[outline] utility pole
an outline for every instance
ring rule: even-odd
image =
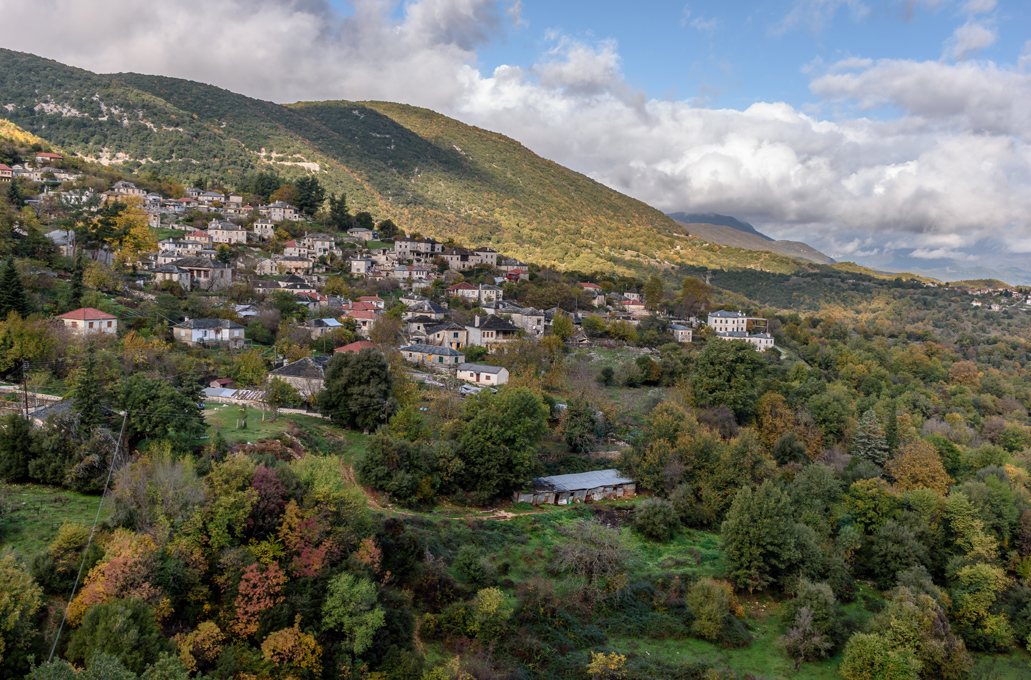
[[[27,389],[27,380],[29,368],[29,364],[28,360],[23,360],[23,382],[24,400],[25,416],[26,420],[29,420],[28,392]]]

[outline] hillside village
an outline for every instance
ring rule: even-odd
[[[698,317],[681,318],[648,302],[642,290],[581,280],[571,309],[539,309],[512,299],[517,282],[530,280],[532,266],[483,246],[463,246],[401,232],[392,223],[385,226],[389,233],[357,224],[331,233],[311,215],[282,200],[256,205],[245,204],[243,194],[186,187],[181,198],[160,195],[122,179],[103,191],[61,188],[61,182],[74,184],[80,175],[61,170],[59,154],[37,154],[33,168],[15,165],[13,176],[41,184],[45,191],[27,204],[45,214],[50,204],[81,206],[93,212],[118,204],[141,211],[148,227],[164,236],[122,263],[134,271],[127,284],[130,295],[153,296],[155,292],[202,292],[214,306],[233,290],[234,312],[227,318],[187,318],[171,326],[171,339],[189,347],[241,349],[254,344],[247,331],[249,321],[271,307],[273,297],[295,303],[302,311],[289,326],[289,333],[306,335],[313,347],[332,350],[286,363],[270,373],[295,387],[309,403],[321,388],[320,376],[333,352],[358,351],[367,346],[353,339],[373,337],[377,325],[387,323],[390,330],[379,333],[377,340],[395,346],[413,368],[453,374],[467,382],[496,385],[506,381],[487,366],[466,360],[468,354],[480,359],[519,339],[539,339],[552,330],[557,316],[572,321],[572,334],[562,339],[575,343],[590,342],[582,321],[591,316],[588,327],[618,323],[629,328],[658,323],[671,341],[690,344],[699,328]],[[715,338],[746,341],[760,350],[774,349],[774,339],[764,331],[766,321],[737,312],[717,311],[706,321]],[[118,318],[96,309],[77,309],[59,316],[65,326],[80,333],[116,333]],[[116,254],[105,244],[96,249],[76,242],[76,231],[57,229],[46,234],[69,259],[81,255],[110,266]],[[376,291],[376,295],[343,296],[343,288]],[[211,388],[227,399],[233,390]]]

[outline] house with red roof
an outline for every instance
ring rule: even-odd
[[[365,349],[374,348],[377,346],[369,340],[359,340],[343,346],[339,347],[334,350],[335,353],[358,353]]]
[[[77,335],[84,336],[89,333],[96,333],[117,334],[117,317],[91,307],[74,310],[58,316],[64,326]]]
[[[0,182],[8,182],[12,181],[13,177],[13,170],[8,166],[4,164],[0,163]]]
[[[367,303],[373,305],[377,309],[385,309],[385,300],[377,296],[361,296],[359,299],[360,302]]]
[[[355,320],[359,333],[364,336],[368,337],[378,317],[377,313],[370,311],[361,310],[355,311],[353,310],[346,313],[346,316]]]
[[[63,157],[59,154],[47,152],[36,153],[35,160],[37,164],[47,164],[62,160]]]

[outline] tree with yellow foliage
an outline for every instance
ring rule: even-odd
[[[922,487],[928,488],[943,496],[953,481],[946,471],[940,457],[932,444],[924,439],[917,439],[906,444],[899,453],[886,464],[886,469],[894,480],[896,486],[903,492]]]
[[[126,199],[126,206],[114,219],[116,230],[111,245],[115,253],[115,261],[122,266],[139,262],[143,254],[156,251],[158,247],[156,236],[149,226],[149,217],[143,207],[142,199],[134,196]]]

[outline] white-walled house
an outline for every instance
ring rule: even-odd
[[[77,335],[84,336],[90,333],[96,333],[117,334],[118,318],[94,308],[89,307],[74,310],[58,316],[64,326]]]
[[[455,375],[462,380],[479,385],[485,385],[495,387],[508,383],[509,378],[509,373],[507,369],[503,367],[468,363],[459,364]]]
[[[220,344],[224,344],[234,348],[242,347],[244,340],[244,326],[225,319],[193,319],[187,318],[182,322],[173,326],[173,336],[176,341],[191,346],[200,346]]]

